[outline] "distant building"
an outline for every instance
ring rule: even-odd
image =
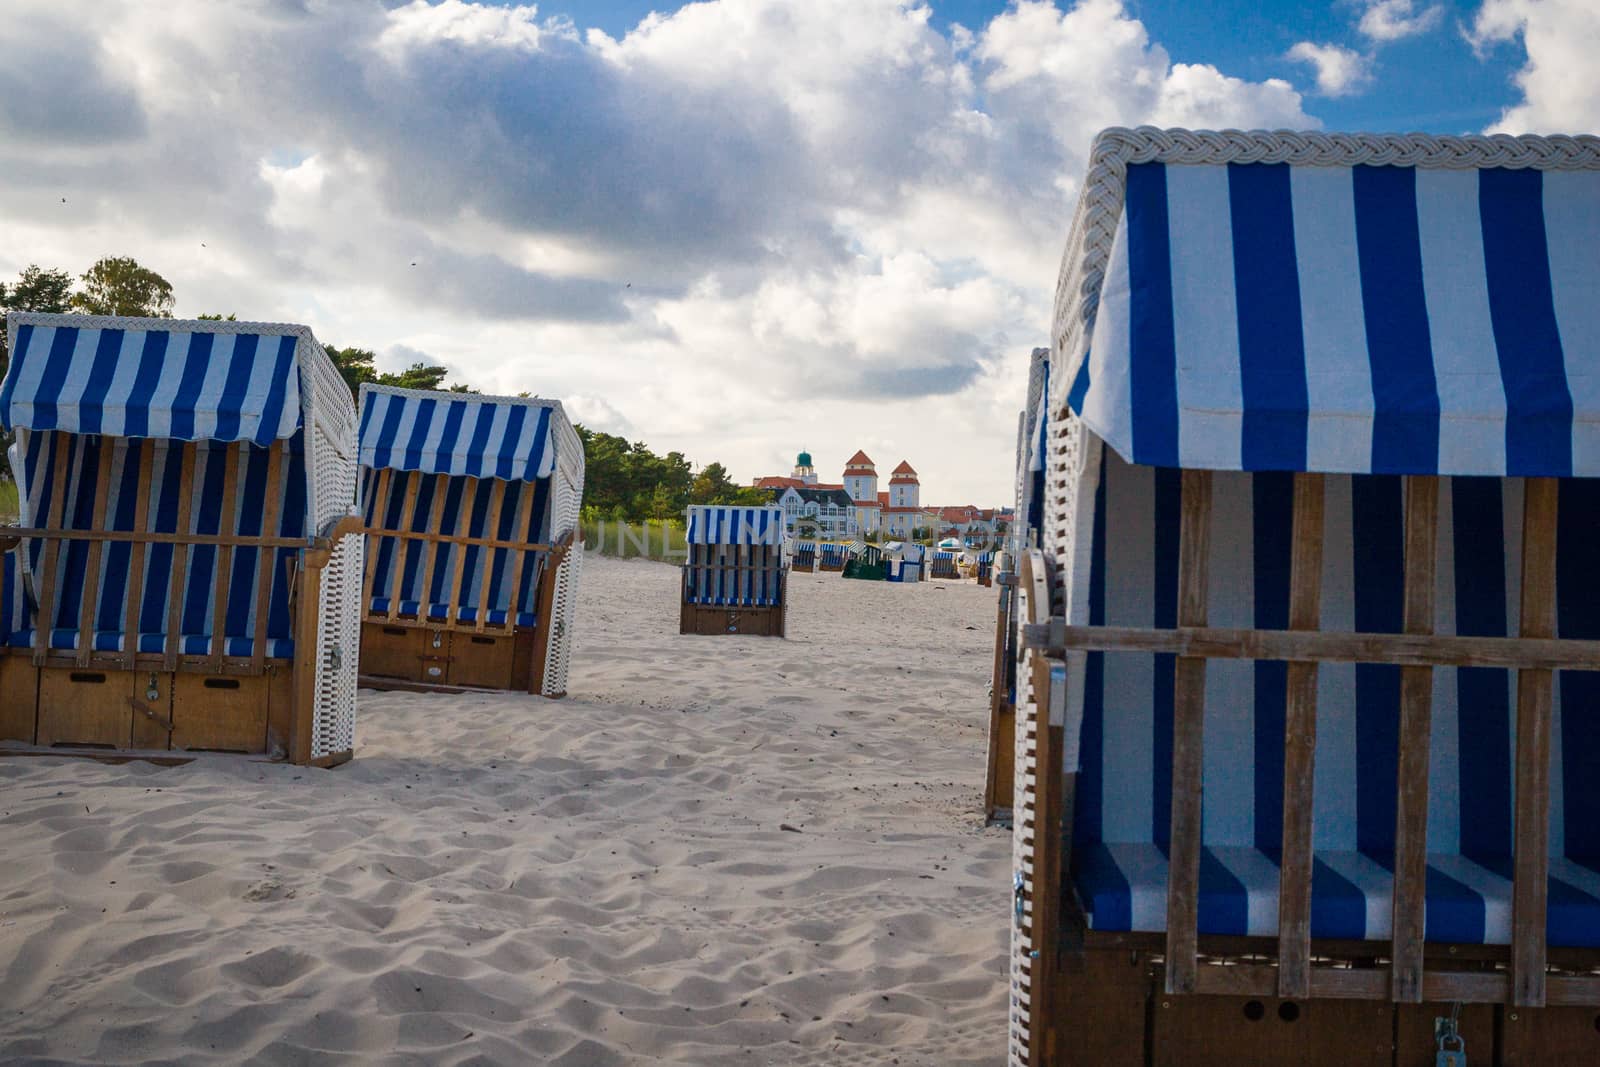
[[[874,463],[863,451],[859,450],[846,462],[842,486],[854,504],[858,529],[865,533],[877,532],[881,525],[881,506],[877,485],[878,479]]]
[[[881,509],[883,530],[887,536],[899,540],[910,540],[917,530],[926,526],[926,518],[920,503],[920,483],[917,473],[908,462],[902,461],[891,474],[887,503]]]
[[[874,461],[859,449],[846,461],[841,483],[820,483],[810,452],[800,451],[790,474],[757,477],[751,485],[771,491],[774,502],[784,507],[791,537],[796,535],[799,523],[806,522],[824,538],[854,538],[878,534],[890,540],[911,540],[920,532],[937,537],[956,536],[972,546],[992,543],[996,527],[1009,517],[1009,510],[970,507],[939,508],[924,506],[920,498],[920,480],[917,471],[905,460],[892,470],[886,492],[878,490],[879,480]]]
[[[787,531],[791,537],[814,536],[831,540],[852,539],[858,534],[853,503],[843,488],[821,488],[793,485],[774,490],[774,502],[783,507]]]

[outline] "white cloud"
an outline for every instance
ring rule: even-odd
[[[309,322],[325,341],[374,349],[392,360],[422,351],[484,390],[568,397],[578,418],[705,462],[721,459],[740,480],[786,466],[803,443],[829,475],[857,447],[917,465],[932,502],[1005,500],[1028,351],[1046,338],[1055,274],[1090,140],[1106,124],[1315,127],[1288,83],[1242,80],[1207,64],[1177,64],[1117,0],[1083,0],[1063,10],[1043,0],[1022,0],[984,26],[944,34],[919,0],[711,0],[652,17],[619,38],[541,17],[537,8],[446,0],[436,3],[155,0],[25,0],[0,23],[0,130],[0,278],[34,261],[80,270],[102,253],[133,254],[174,281],[181,311]]]
[[[1289,60],[1310,64],[1314,69],[1317,89],[1323,96],[1334,97],[1349,95],[1365,86],[1371,79],[1371,60],[1354,50],[1336,45],[1321,45],[1303,40],[1290,48],[1286,55]]]
[[[1358,28],[1361,33],[1374,42],[1386,43],[1426,33],[1437,27],[1443,18],[1444,8],[1436,3],[1419,11],[1414,0],[1371,0],[1359,21]]]
[[[389,12],[388,26],[378,35],[377,47],[392,57],[402,56],[408,47],[450,41],[464,45],[536,50],[545,32],[570,32],[570,28],[560,22],[542,28],[537,19],[537,7],[533,5],[498,8],[456,0],[442,0],[431,4],[426,0],[413,0],[409,4]]]
[[[1523,96],[1522,102],[1506,110],[1490,132],[1525,133],[1588,133],[1600,128],[1600,70],[1594,59],[1600,52],[1600,6],[1589,0],[1486,0],[1476,16],[1469,38],[1478,49],[1521,38],[1527,60],[1514,79]]]

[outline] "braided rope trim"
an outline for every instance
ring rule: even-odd
[[[1295,166],[1345,167],[1375,165],[1462,170],[1493,168],[1552,170],[1600,170],[1600,137],[1556,135],[1439,136],[1419,133],[1395,134],[1172,129],[1111,127],[1096,136],[1058,277],[1052,334],[1056,364],[1063,372],[1053,377],[1052,393],[1063,397],[1076,372],[1076,358],[1092,330],[1111,247],[1123,207],[1127,167],[1131,164],[1154,162],[1195,165],[1222,165],[1230,163],[1284,163]]]
[[[411,399],[443,398],[498,405],[514,405],[535,408],[550,408],[555,411],[561,411],[561,402],[553,398],[493,395],[474,392],[460,392],[414,389],[368,382],[363,382],[360,387],[360,394],[375,393],[398,396]]]
[[[215,320],[188,320],[160,317],[103,316],[67,313],[13,311],[8,313],[8,321],[21,325],[25,324],[88,329],[160,330],[172,332],[195,332],[219,334],[245,334],[310,336],[310,328],[301,324]]]

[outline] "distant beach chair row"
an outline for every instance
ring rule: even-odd
[[[689,507],[686,517],[687,560],[682,568],[681,634],[736,634],[783,637],[786,631],[787,587],[786,537],[783,510],[778,506],[757,507],[698,505]]]
[[[555,697],[563,691],[582,546],[573,543],[584,480],[582,446],[557,403],[363,387],[360,420],[348,387],[307,326],[11,313],[6,320],[12,360],[0,390],[0,424],[17,435],[10,454],[19,496],[20,525],[0,530],[6,564],[0,588],[0,743],[89,751],[230,752],[329,766],[352,756],[358,671],[379,682],[528,689]]]

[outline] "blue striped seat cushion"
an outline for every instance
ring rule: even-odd
[[[94,652],[124,652],[124,634],[119,631],[95,631],[92,638]],[[209,655],[212,650],[212,635],[183,635],[179,651],[180,655]],[[61,651],[75,651],[78,647],[79,630],[56,629],[51,631],[49,648]],[[254,641],[250,637],[226,637],[222,654],[232,657],[251,657],[254,653]],[[159,633],[140,633],[138,637],[137,652],[145,654],[164,654],[166,650],[166,636]],[[268,638],[266,658],[292,659],[294,652],[293,639]],[[34,629],[20,629],[10,634],[8,642],[13,648],[31,648],[35,637]]]
[[[1151,843],[1096,843],[1077,851],[1074,864],[1075,881],[1093,930],[1158,932],[1166,930],[1167,856]],[[1432,943],[1510,944],[1512,908],[1511,862],[1509,857],[1486,866],[1456,854],[1430,853],[1426,889],[1425,937]],[[1199,892],[1199,933],[1210,935],[1277,936],[1279,869],[1276,859],[1266,851],[1244,846],[1210,846],[1203,848]],[[1387,861],[1354,850],[1319,850],[1313,872],[1311,931],[1313,938],[1379,940],[1391,937],[1391,869]],[[1567,856],[1551,859],[1547,935],[1551,946],[1600,948],[1600,861],[1580,862]]]
[[[1068,658],[1068,708],[1080,716],[1073,832],[1080,862],[1073,873],[1097,929],[1160,930],[1165,926],[1165,859],[1170,834],[1174,659],[1171,655],[1091,653]],[[1427,826],[1429,938],[1441,941],[1507,943],[1515,756],[1515,673],[1495,668],[1438,668],[1433,673]],[[1383,937],[1388,929],[1388,859],[1394,850],[1400,668],[1374,664],[1325,664],[1319,669],[1313,815],[1315,937]],[[1200,929],[1218,933],[1275,933],[1278,851],[1281,847],[1286,666],[1282,663],[1214,659],[1207,664],[1203,771],[1205,867]],[[1167,628],[1176,625],[1181,471],[1131,465],[1099,448],[1078,497],[1087,504],[1076,535],[1089,563],[1067,577],[1073,624]],[[1600,946],[1600,774],[1599,672],[1558,671],[1551,736],[1550,936],[1556,944]],[[1518,479],[1455,477],[1440,480],[1436,633],[1505,637],[1517,634],[1523,483]],[[1320,627],[1327,631],[1400,633],[1403,621],[1403,483],[1393,475],[1327,476]],[[1212,627],[1283,629],[1288,618],[1293,475],[1276,472],[1214,474],[1208,614]],[[1558,636],[1600,638],[1600,555],[1594,551],[1594,531],[1600,528],[1600,479],[1565,479],[1560,483],[1557,565]]]
[[[463,605],[456,610],[456,621],[475,624],[477,619],[477,607]],[[375,615],[387,615],[390,602],[388,597],[378,596],[371,599],[370,612]],[[418,615],[421,604],[414,600],[400,600],[397,614],[414,617]],[[442,603],[429,604],[428,619],[448,619],[450,615],[449,605]],[[487,613],[487,622],[491,625],[504,626],[507,612],[500,609],[490,609]],[[516,627],[532,627],[536,621],[536,615],[532,612],[520,612],[517,616]]]

